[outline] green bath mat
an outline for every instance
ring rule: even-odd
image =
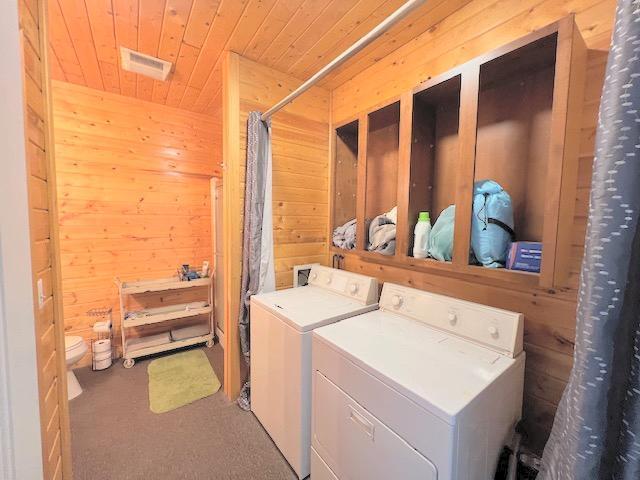
[[[158,414],[167,412],[189,404],[197,400],[211,395],[217,392],[221,386],[220,382],[212,368],[205,353],[200,350],[193,350],[154,360],[148,366],[150,411]]]

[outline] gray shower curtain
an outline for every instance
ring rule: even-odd
[[[640,479],[640,231],[638,225],[638,214],[640,207],[640,0],[619,0],[598,121],[596,144],[585,253],[583,262],[577,312],[577,328],[573,370],[557,411],[551,435],[544,452],[540,480],[569,480]]]
[[[275,290],[275,278],[273,258],[271,172],[272,167],[271,150],[271,129],[270,120],[262,122],[260,112],[250,112],[247,125],[247,146],[244,209],[241,292],[239,315],[239,330],[242,354],[245,361],[250,369],[250,297],[259,292]],[[238,405],[245,410],[250,410],[250,381],[246,379],[238,399]]]

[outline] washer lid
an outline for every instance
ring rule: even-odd
[[[65,336],[65,351],[68,351],[77,347],[83,343],[83,341],[82,337],[78,336]]]
[[[327,324],[333,323],[339,320],[377,309],[377,304],[365,305],[360,301],[349,298],[343,295],[312,285],[301,287],[293,288],[262,294],[254,295],[251,299],[252,304],[258,304],[269,310],[298,331],[306,332]]]
[[[360,367],[450,424],[454,424],[456,416],[489,385],[514,364],[524,360],[524,354],[514,359],[406,317],[389,312],[378,310],[314,330],[314,341],[324,341],[344,354]]]

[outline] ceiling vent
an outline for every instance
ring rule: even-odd
[[[129,49],[121,46],[121,63],[124,70],[143,75],[162,81],[166,80],[172,68],[172,63],[138,52]]]

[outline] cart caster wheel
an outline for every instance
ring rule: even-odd
[[[124,360],[123,363],[124,368],[128,369],[133,367],[135,363],[135,360],[130,358],[128,358]]]
[[[211,339],[206,341],[206,347],[211,348],[213,347],[215,343],[213,339]]]

